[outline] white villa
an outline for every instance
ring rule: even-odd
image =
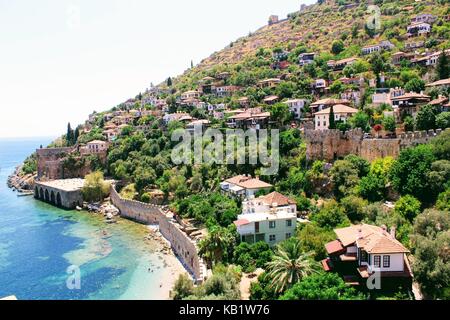
[[[394,227],[389,234],[386,227],[379,227],[371,225],[362,224],[334,230],[338,239],[325,245],[329,257],[321,262],[325,271],[335,271],[344,274],[344,279],[351,284],[359,285],[363,279],[367,279],[376,272],[380,272],[381,279],[385,278],[396,279],[410,286],[412,274],[409,262],[407,256],[409,252],[395,237],[395,231]]]
[[[234,196],[247,199],[254,197],[257,192],[261,190],[269,190],[273,187],[272,185],[260,180],[257,178],[252,178],[251,176],[241,175],[236,176],[226,180],[220,184],[222,191],[231,195]]]
[[[345,122],[352,116],[358,112],[358,110],[342,104],[337,104],[332,107],[335,117],[335,121],[338,122],[340,121]],[[325,109],[314,114],[315,118],[315,130],[329,130],[329,122],[331,107],[326,109]]]
[[[307,103],[308,102],[304,99],[292,99],[284,102],[284,103],[288,105],[289,109],[289,111],[293,114],[294,118],[294,119],[299,120],[302,118],[302,114],[303,110]]]
[[[86,146],[90,153],[94,154],[97,153],[103,153],[107,151],[109,145],[108,142],[97,140],[93,140],[95,141],[88,142]]]
[[[296,202],[277,192],[257,198],[254,198],[243,202],[243,209],[242,214],[238,216],[238,220],[234,222],[243,242],[253,243],[263,241],[272,246],[280,242],[290,238],[295,234],[297,218],[297,209]]]

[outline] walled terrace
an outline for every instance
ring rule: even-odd
[[[344,132],[337,130],[327,130],[323,131],[313,130],[305,130],[305,137],[307,144],[306,156],[308,161],[323,160],[331,162],[339,158],[352,154],[360,156],[368,161],[372,161],[378,158],[383,158],[389,156],[397,158],[403,149],[427,143],[442,133],[441,129],[428,131],[410,132],[399,135],[395,138],[387,139],[382,139],[364,138],[364,132],[360,129],[357,129]]]
[[[35,181],[34,192],[34,197],[40,200],[51,204],[61,208],[68,209],[74,209],[78,206],[82,207],[83,201],[81,190],[84,184],[84,179],[67,179],[63,180],[56,180],[44,182],[40,181]]]
[[[194,236],[189,227],[184,225],[176,220],[173,213],[166,209],[166,207],[143,203],[138,201],[125,199],[120,196],[117,192],[114,185],[112,185],[110,194],[111,202],[119,209],[121,217],[133,220],[145,224],[157,224],[161,233],[164,237],[171,245],[172,249],[187,270],[193,275],[196,282],[201,283],[206,279],[208,272],[206,265],[198,254],[198,249],[197,245],[199,238]]]

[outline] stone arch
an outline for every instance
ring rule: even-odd
[[[54,191],[51,191],[50,198],[52,204],[53,204],[57,203],[55,201],[55,195]]]
[[[56,196],[56,204],[58,207],[62,207],[62,201],[60,193],[58,192]]]
[[[39,199],[39,189],[36,185],[35,188],[34,197],[37,199]]]
[[[45,189],[45,200],[46,202],[50,202],[50,196],[48,190],[49,189]]]
[[[39,196],[40,200],[44,200],[44,192],[42,187],[41,186],[40,191],[39,195],[41,196]]]

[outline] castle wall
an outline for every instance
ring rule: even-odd
[[[324,131],[314,130],[305,130],[305,136],[307,144],[306,156],[308,161],[323,160],[330,162],[348,155],[353,154],[360,156],[368,161],[372,161],[378,158],[383,158],[389,156],[397,158],[402,150],[406,148],[428,143],[434,138],[442,133],[441,129],[434,131],[410,132],[403,134],[394,139],[364,139],[364,134],[362,130],[356,129],[343,133],[338,130],[328,130]]]
[[[37,179],[40,180],[54,180],[63,178],[63,166],[62,159],[68,154],[74,151],[74,147],[66,147],[64,148],[42,148],[36,150],[37,158],[37,172],[38,170]]]
[[[181,226],[176,223],[172,218],[164,213],[161,207],[136,201],[121,198],[113,186],[110,197],[112,202],[120,211],[121,216],[125,218],[131,219],[144,224],[158,224],[161,233],[171,244],[173,250],[188,271],[195,276],[196,282],[201,282],[206,276],[206,267],[198,255],[198,250],[194,241],[190,239],[186,233],[181,230]]]

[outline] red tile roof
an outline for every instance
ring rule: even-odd
[[[328,254],[335,254],[343,252],[345,250],[340,241],[338,240],[336,240],[326,244],[325,247]]]

